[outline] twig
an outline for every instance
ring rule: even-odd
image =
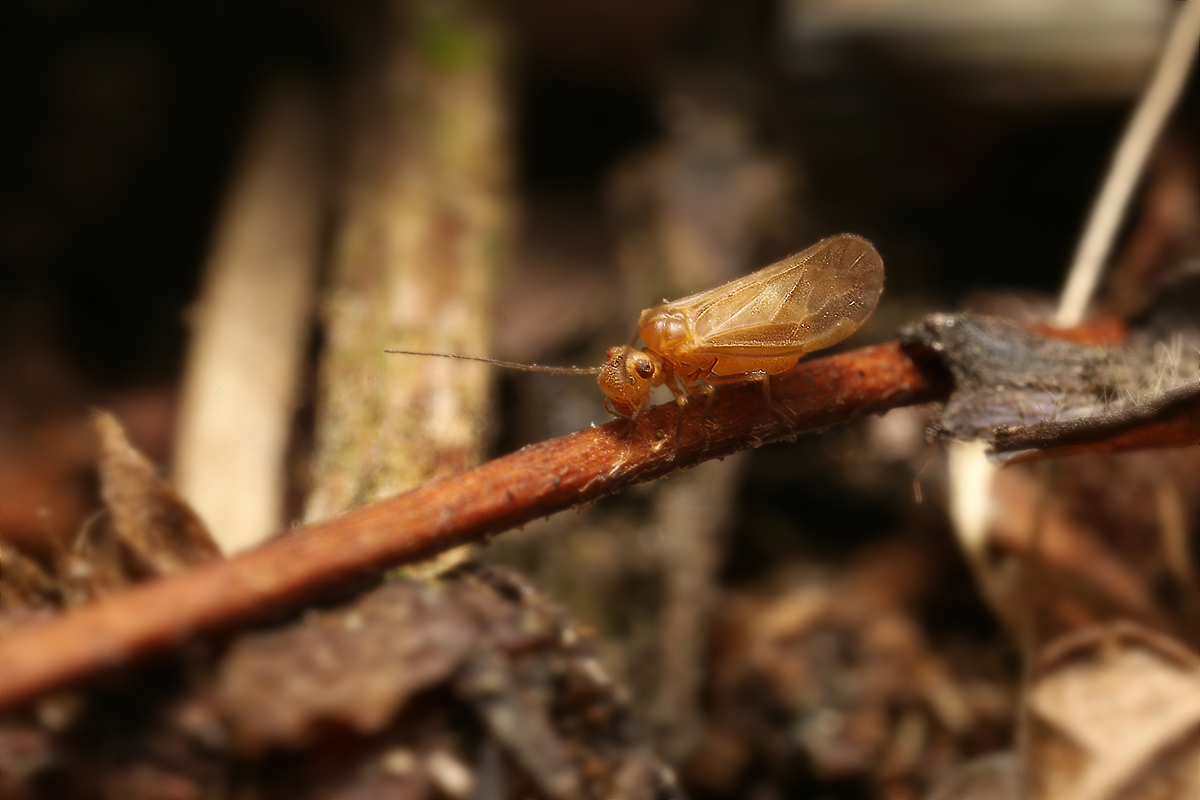
[[[1200,2],[1182,2],[1156,69],[1122,138],[1079,243],[1061,299],[1056,321],[1061,328],[1079,324],[1098,282],[1122,216],[1151,149],[1176,102],[1194,60],[1200,33]]]
[[[339,584],[474,541],[698,463],[891,408],[943,399],[949,390],[939,370],[921,368],[894,343],[809,361],[772,381],[773,404],[793,421],[792,427],[768,409],[758,385],[721,386],[706,418],[702,402],[686,408],[681,421],[673,404],[653,407],[635,422],[618,421],[547,441],[272,541],[236,557],[140,587],[50,621],[14,631],[0,641],[0,706],[12,706],[131,660],[160,652],[187,638],[235,625],[297,604]],[[683,423],[676,441],[676,421]]]

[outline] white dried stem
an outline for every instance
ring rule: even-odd
[[[312,92],[294,82],[280,81],[268,87],[221,216],[196,310],[183,387],[173,475],[176,487],[203,518],[226,554],[246,549],[283,527],[287,451],[298,381],[310,329],[311,307],[318,257],[324,164],[320,109]]]
[[[1098,284],[1120,223],[1149,154],[1178,98],[1195,58],[1200,32],[1200,1],[1181,4],[1155,71],[1123,135],[1078,245],[1061,298],[1056,320],[1059,327],[1070,327],[1080,323]]]

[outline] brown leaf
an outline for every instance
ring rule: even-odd
[[[55,606],[58,594],[55,581],[37,562],[14,547],[7,545],[0,545],[0,612],[10,612],[28,609],[50,608]]]
[[[195,513],[157,473],[153,465],[129,444],[117,420],[110,415],[101,413],[94,416],[93,424],[101,445],[100,465],[101,493],[118,537],[137,568],[148,575],[159,576],[178,572],[192,565],[218,557],[221,553],[203,523]]]
[[[244,637],[236,644],[221,668],[215,697],[241,749],[254,753],[272,744],[300,745],[327,723],[342,724],[363,733],[375,732],[387,724],[415,693],[446,680],[468,655],[479,633],[471,618],[441,590],[407,580],[386,584],[354,604],[339,610],[315,614],[299,625],[275,632]]]
[[[950,769],[938,780],[926,796],[926,800],[1022,800],[1022,790],[1020,764],[1012,752],[1002,752],[965,762]]]
[[[568,800],[579,796],[579,775],[571,763],[565,746],[552,727],[544,709],[534,708],[523,698],[506,661],[495,651],[482,650],[471,658],[456,683],[457,693],[470,704],[485,721],[491,733],[518,761],[546,797]]]
[[[993,510],[988,529],[989,559],[998,568],[1026,565],[1028,569],[1015,571],[1010,590],[999,597],[1006,617],[1023,630],[1022,640],[1037,634],[1044,637],[1115,618],[1132,618],[1167,630],[1175,624],[1170,609],[1163,606],[1158,591],[1169,577],[1164,563],[1160,520],[1154,498],[1157,487],[1180,482],[1185,487],[1196,485],[1195,469],[1182,475],[1171,474],[1167,464],[1156,463],[1155,454],[1128,454],[1103,458],[1071,458],[1058,463],[1050,477],[1027,465],[999,470],[992,484]],[[1017,559],[1016,564],[1006,565],[1009,558]]]
[[[891,548],[859,561],[838,577],[809,571],[783,575],[777,589],[729,592],[711,640],[714,654],[707,700],[711,720],[704,739],[682,770],[689,782],[715,794],[730,794],[753,774],[754,780],[795,781],[798,763],[823,780],[868,775],[881,781],[916,776],[950,753],[961,755],[971,740],[985,740],[1005,728],[1010,703],[987,700],[1003,695],[996,684],[958,679],[926,641],[908,606],[911,580],[933,579],[916,555]]]
[[[1032,723],[1027,739],[1029,782],[1034,800],[1071,797],[1075,800],[1146,800],[1200,796],[1200,657],[1173,640],[1131,623],[1118,623],[1070,634],[1047,648],[1031,692]]]
[[[84,523],[75,540],[71,552],[66,556],[64,564],[59,568],[65,606],[81,606],[92,602],[99,598],[114,594],[138,581],[138,576],[130,574],[129,559],[116,532],[111,514],[101,512],[94,515]]]

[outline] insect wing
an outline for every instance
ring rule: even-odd
[[[697,334],[693,353],[718,355],[781,356],[804,353],[830,346],[850,335],[866,320],[877,304],[883,285],[883,262],[869,241],[849,233],[826,238],[804,251],[730,283],[671,303],[669,307],[690,310]]]

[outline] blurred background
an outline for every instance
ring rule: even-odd
[[[88,410],[112,409],[134,443],[172,479],[230,553],[273,533],[607,417],[591,379],[503,372],[461,363],[381,354],[389,346],[555,364],[598,364],[606,347],[628,341],[641,308],[727,280],[840,231],[863,234],[883,253],[888,278],[881,308],[846,347],[892,339],[900,324],[966,304],[1031,320],[1046,315],[1115,142],[1150,71],[1177,3],[1166,0],[640,0],[109,2],[14,0],[0,11],[0,536],[46,562],[65,549],[98,502]],[[500,538],[478,557],[515,567],[591,629],[603,662],[636,701],[656,746],[694,797],[917,797],[952,766],[1011,746],[1019,674],[1015,648],[978,596],[944,513],[944,469],[922,434],[928,410],[907,410],[711,465]],[[1194,80],[1163,161],[1194,165],[1197,100]]]

